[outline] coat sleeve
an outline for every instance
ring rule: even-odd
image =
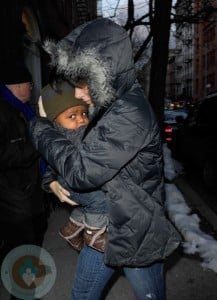
[[[125,113],[123,112],[117,117],[115,112],[111,117],[109,114],[101,120],[97,124],[88,134],[84,141],[78,146],[69,142],[53,128],[50,122],[44,118],[36,118],[30,122],[30,131],[36,147],[49,163],[67,182],[73,188],[86,190],[100,187],[115,176],[137,153],[144,146],[149,143],[150,136],[150,131],[139,125],[141,117],[138,118],[136,112],[128,111]]]
[[[6,170],[17,168],[23,168],[27,167],[32,164],[35,160],[39,158],[39,153],[36,151],[30,138],[26,136],[21,135],[9,140],[6,136],[4,124],[0,124],[0,138],[1,136],[0,143],[0,170]]]
[[[52,192],[50,188],[49,189],[49,184],[53,181],[57,180],[58,177],[56,172],[54,171],[52,167],[48,165],[46,171],[43,176],[42,181],[42,187],[46,192],[50,193]]]

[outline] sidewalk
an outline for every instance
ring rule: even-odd
[[[184,255],[181,249],[178,249],[167,261],[166,266],[167,300],[189,300],[193,299],[202,300],[217,300],[217,276],[213,271],[203,270],[200,264],[200,259],[194,256]],[[64,224],[68,216],[68,212],[66,210],[58,208],[51,216],[49,222],[49,228],[45,237],[44,248],[48,250],[55,260],[57,269],[57,277],[55,286],[52,289],[43,299],[46,300],[68,300],[68,295],[70,294],[71,284],[76,264],[77,254],[57,233],[59,228]],[[110,287],[107,295],[102,299],[111,300],[135,300],[135,298],[127,280],[126,280],[124,276],[119,276],[115,282]]]
[[[167,300],[190,300],[194,299],[199,300],[217,300],[217,275],[213,271],[205,270],[201,267],[199,258],[195,256],[186,255],[182,253],[182,249],[180,247],[172,256],[167,259],[166,266]],[[69,298],[71,286],[78,254],[58,235],[58,230],[67,220],[69,213],[65,208],[57,208],[52,213],[49,219],[49,225],[45,237],[43,248],[47,250],[52,256],[55,262],[57,270],[57,276],[56,281],[53,287],[47,295],[42,298],[45,300],[68,300]],[[124,276],[120,275],[109,287],[106,295],[101,299],[106,300],[135,300],[132,290]],[[8,294],[1,284],[0,293],[0,299],[5,300],[9,299]]]
[[[58,208],[51,216],[49,222],[49,229],[46,234],[44,243],[44,247],[53,257],[56,263],[57,271],[57,276],[56,283],[52,290],[42,299],[47,300],[68,300],[69,298],[73,276],[75,269],[76,261],[78,256],[77,252],[73,250],[71,246],[66,243],[58,234],[59,228],[65,223],[68,218],[68,213],[65,209]],[[132,291],[127,281],[124,276],[120,276],[113,286],[109,290],[109,292],[105,299],[112,300],[120,300],[135,299]]]

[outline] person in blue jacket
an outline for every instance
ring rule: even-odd
[[[159,127],[149,102],[136,78],[131,43],[127,32],[120,26],[108,19],[102,18],[87,23],[76,29],[58,43],[47,41],[44,45],[44,49],[51,55],[51,63],[58,76],[62,76],[70,81],[75,87],[75,97],[94,107],[94,112],[83,136],[79,147],[66,139],[59,133],[46,118],[36,118],[31,121],[30,131],[36,147],[49,163],[75,189],[82,191],[88,191],[99,188],[106,193],[109,220],[108,233],[104,254],[97,251],[87,246],[83,248],[79,255],[75,277],[73,283],[71,299],[76,300],[87,299],[98,300],[107,282],[118,267],[122,267],[135,292],[136,299],[152,299],[165,300],[164,269],[164,261],[178,246],[181,240],[180,236],[165,214],[164,205],[165,200],[162,149]],[[60,189],[59,194],[60,198],[68,196]]]
[[[0,67],[0,246],[0,262],[4,260],[9,252],[20,246],[27,245],[33,245],[41,247],[43,242],[45,232],[47,228],[48,209],[47,202],[48,200],[45,193],[41,187],[42,178],[39,166],[40,156],[36,150],[29,135],[28,128],[28,123],[30,119],[34,117],[35,113],[29,104],[32,93],[32,76],[28,69],[22,61],[15,61],[11,61]],[[19,299],[11,294],[10,299]],[[10,290],[13,291],[13,284]]]

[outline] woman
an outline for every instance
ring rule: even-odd
[[[109,215],[108,236],[104,255],[88,247],[84,248],[79,255],[78,264],[72,291],[72,299],[99,299],[104,286],[117,267],[123,267],[126,275],[134,289],[137,299],[165,299],[163,267],[163,260],[179,246],[180,236],[167,219],[163,208],[164,198],[163,165],[159,129],[150,105],[136,79],[131,44],[127,33],[122,27],[107,19],[97,19],[82,26],[71,33],[62,41],[57,44],[46,42],[45,48],[52,58],[51,65],[56,69],[57,73],[69,80],[75,87],[75,96],[90,105],[94,105],[93,117],[84,134],[83,141],[79,146],[73,145],[57,132],[49,121],[44,118],[34,119],[31,123],[31,132],[36,147],[42,154],[53,168],[58,171],[73,188],[78,190],[89,191],[93,189],[100,188],[106,193]],[[66,197],[60,187],[59,197]]]

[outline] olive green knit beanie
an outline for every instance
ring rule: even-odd
[[[67,109],[74,106],[78,106],[80,105],[87,106],[87,104],[83,101],[75,98],[74,93],[75,92],[73,87],[68,83],[63,81],[62,81],[57,84],[57,89],[55,90],[48,84],[42,89],[41,94],[43,106],[48,119],[52,121],[61,113]]]

